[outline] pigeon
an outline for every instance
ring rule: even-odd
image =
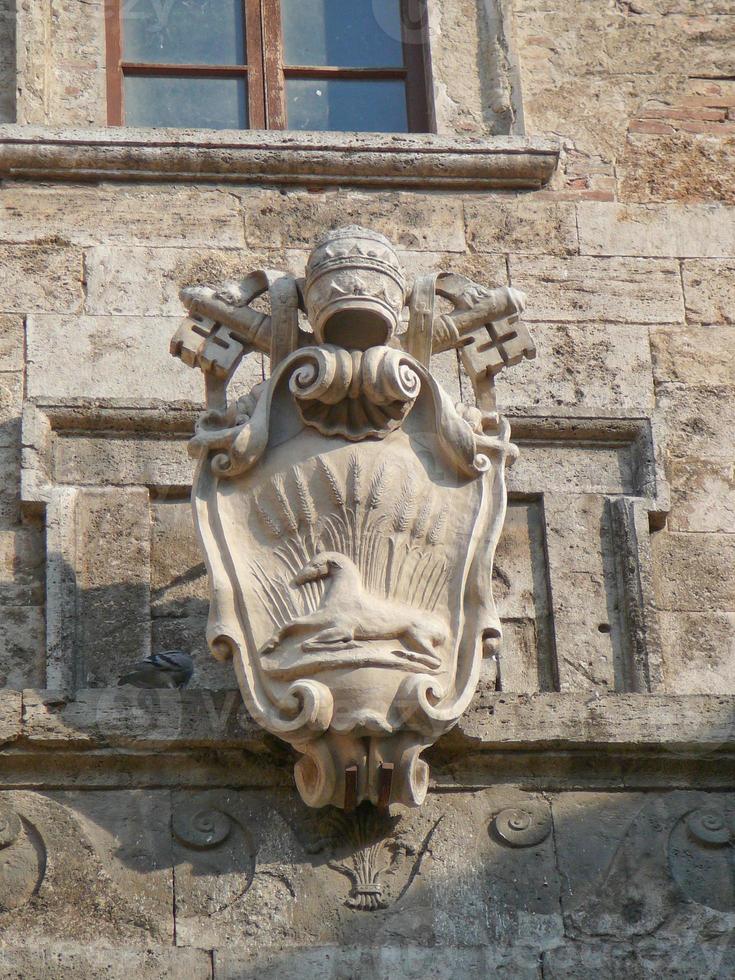
[[[192,658],[183,651],[173,650],[155,654],[131,666],[118,680],[118,686],[127,685],[139,688],[156,689],[184,689],[191,679],[194,669]]]

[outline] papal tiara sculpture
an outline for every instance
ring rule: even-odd
[[[426,795],[429,773],[419,754],[456,723],[474,695],[483,655],[495,650],[501,633],[492,593],[492,564],[506,509],[505,467],[516,456],[507,421],[495,411],[494,376],[536,350],[520,319],[525,297],[511,288],[486,289],[455,273],[423,275],[410,284],[388,239],[358,226],[328,232],[311,253],[304,280],[266,269],[216,289],[189,287],[180,294],[189,314],[172,341],[172,353],[205,374],[207,409],[198,422],[190,450],[198,460],[192,495],[195,520],[212,587],[207,639],[216,658],[233,660],[244,699],[253,719],[301,753],[294,776],[306,804],[354,807],[362,800],[418,806]],[[456,348],[474,388],[477,408],[453,403],[431,374],[431,355]],[[270,377],[237,402],[227,403],[227,386],[242,358],[255,350],[270,356]],[[271,313],[260,312],[251,304],[267,292]]]

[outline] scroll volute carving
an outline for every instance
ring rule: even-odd
[[[389,241],[377,233],[353,226],[328,233],[315,247],[302,281],[268,269],[217,288],[183,289],[182,299],[189,313],[172,342],[172,352],[205,374],[208,409],[199,421],[190,450],[199,461],[192,496],[195,520],[207,562],[211,588],[208,640],[215,657],[232,658],[246,704],[258,724],[292,744],[302,754],[295,771],[299,791],[308,805],[355,807],[360,803],[420,805],[428,787],[428,769],[419,754],[456,723],[475,692],[485,639],[500,633],[491,587],[492,562],[506,507],[505,468],[516,456],[507,421],[494,410],[494,378],[500,369],[536,352],[520,320],[525,298],[512,288],[487,289],[459,276],[425,275],[411,286]],[[470,368],[478,407],[455,405],[431,375],[431,353],[458,347]],[[255,349],[271,356],[271,376],[238,402],[227,402],[227,385],[242,358]],[[255,311],[251,302],[268,290],[271,314]],[[450,300],[454,312],[438,314],[437,295]],[[299,312],[307,314],[311,330],[299,325]]]

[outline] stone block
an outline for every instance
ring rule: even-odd
[[[735,972],[735,954],[732,949],[728,928],[718,921],[714,936],[704,930],[692,940],[688,936],[678,943],[675,938],[670,942],[663,941],[647,943],[637,950],[638,969],[644,980],[654,980],[665,975],[672,980],[688,980],[692,977],[706,977],[710,980],[729,980]]]
[[[11,527],[17,525],[20,521],[20,498],[19,494],[20,470],[20,454],[18,445],[13,445],[6,447],[0,446],[0,527]]]
[[[0,606],[41,606],[44,601],[45,553],[43,532],[40,528],[24,527],[14,530],[0,530]]]
[[[387,235],[396,246],[405,250],[429,249],[450,252],[464,252],[465,244],[461,199],[451,195],[439,196],[416,192],[364,193],[349,191],[333,191],[320,193],[267,191],[254,189],[242,193],[246,245],[257,248],[293,248],[310,249],[316,240],[328,230],[342,225],[359,224]]]
[[[612,549],[610,517],[603,498],[591,495],[574,496],[545,494],[544,501],[549,582],[555,634],[556,664],[559,688],[563,692],[586,690],[614,691],[623,689],[624,677],[619,588]]]
[[[234,667],[232,663],[221,663],[213,657],[208,647],[206,639],[207,616],[205,611],[203,615],[193,616],[154,618],[152,622],[152,648],[153,652],[177,649],[189,652],[194,661],[194,674],[188,686],[193,690],[202,689],[214,691],[237,690],[238,686]]]
[[[677,382],[687,385],[712,385],[735,386],[735,327],[715,326],[695,326],[651,327],[651,350],[654,380],[658,383]]]
[[[469,198],[465,203],[465,217],[468,246],[478,252],[492,252],[526,254],[576,254],[578,250],[575,204],[563,202],[552,202],[529,195],[511,197],[497,197]]]
[[[51,122],[62,117],[66,125],[77,127],[103,127],[107,126],[106,97],[107,76],[104,68],[72,62],[65,64],[56,64],[54,72],[56,84],[54,87],[56,98],[46,121]]]
[[[609,161],[623,156],[627,144],[630,119],[642,105],[660,93],[661,79],[651,73],[640,74],[627,72],[623,67],[613,77],[596,71],[581,72],[581,59],[576,57],[565,65],[560,65],[555,49],[557,41],[554,23],[539,28],[530,20],[518,17],[516,21],[519,35],[519,51],[523,64],[523,103],[526,126],[538,132],[559,132],[573,145],[575,150],[593,161]],[[588,54],[599,50],[599,36],[589,43]],[[610,201],[613,195],[608,191],[603,192],[603,201]],[[614,100],[610,96],[612,84],[615,92]]]
[[[529,321],[584,321],[614,323],[675,323],[684,321],[683,297],[678,263],[671,261],[624,258],[599,258],[584,256],[575,258],[510,256],[511,284],[527,293],[529,302],[524,318]]]
[[[150,654],[150,515],[147,489],[114,489],[84,490],[78,497],[75,515],[76,539],[76,554],[70,557],[74,565],[77,596],[76,642],[73,652],[77,686],[96,687],[114,685],[125,668]]]
[[[448,946],[428,948],[421,945],[403,946],[383,944],[368,948],[342,947],[332,945],[301,947],[279,950],[264,950],[248,954],[227,950],[215,950],[215,980],[277,980],[290,975],[297,975],[300,980],[346,980],[358,977],[362,980],[454,980],[457,976],[476,977],[496,977],[505,980],[541,980],[540,959],[533,951],[521,948],[509,950],[487,947],[472,948]]]
[[[229,192],[204,187],[163,184],[111,184],[93,185],[58,183],[39,184],[15,183],[9,180],[0,191],[0,238],[5,241],[39,243],[33,246],[26,246],[26,264],[32,267],[34,254],[37,262],[42,260],[42,241],[51,237],[82,245],[111,243],[194,247],[201,244],[207,248],[243,246],[243,233],[237,198]]]
[[[629,945],[598,943],[569,942],[564,945],[543,954],[543,978],[550,980],[587,980],[592,977],[604,977],[608,980],[643,980],[643,975],[634,948]]]
[[[199,947],[228,946],[247,949],[288,944],[294,941],[317,907],[299,910],[297,890],[308,870],[300,871],[296,863],[301,856],[292,829],[275,808],[271,794],[213,791],[194,795],[186,790],[172,795],[173,819],[177,945]],[[212,832],[203,833],[202,820],[212,819]]]
[[[14,691],[6,688],[0,691],[0,744],[8,744],[20,736],[22,722],[22,695],[20,691]]]
[[[20,441],[20,427],[24,390],[24,379],[21,371],[0,373],[0,447],[16,447]]]
[[[727,77],[732,75],[733,55],[728,43],[731,27],[729,16],[702,16],[699,9],[688,11],[698,16],[675,13],[663,17],[660,4],[641,4],[641,13],[630,17],[616,5],[607,3],[591,5],[583,0],[578,0],[563,7],[557,5],[537,6],[519,15],[520,43],[522,52],[527,45],[545,47],[551,70],[547,83],[574,76],[575,67],[578,76],[596,75],[609,78],[619,75],[645,73],[658,78],[674,75],[695,77]]]
[[[256,252],[240,249],[137,247],[103,244],[88,249],[85,255],[87,290],[85,312],[92,315],[184,316],[184,309],[179,299],[179,290],[188,285],[218,285],[229,279],[238,279],[259,268],[282,269],[295,275],[303,276],[307,253],[294,249]]]
[[[619,493],[636,494],[640,489],[636,469],[636,455],[629,444],[614,446],[545,445],[519,439],[521,454],[508,473],[507,479],[509,492],[518,494],[565,493],[573,494],[586,493],[610,494]]]
[[[151,502],[151,604],[153,615],[160,618],[207,615],[209,601],[209,590],[206,570],[194,529],[191,505],[188,499],[164,499]]]
[[[435,270],[461,274],[489,288],[508,284],[507,266],[505,256],[501,254],[468,251],[460,252],[451,252],[398,250],[397,253],[409,278]]]
[[[681,943],[685,950],[722,939],[727,944],[734,907],[729,860],[732,845],[728,829],[735,807],[732,794],[683,791],[657,794],[561,794],[552,798],[560,872],[564,881],[562,901],[568,935],[584,942],[619,943],[634,942],[639,950],[645,949],[651,937],[661,944],[651,958],[662,965],[667,943]],[[646,971],[633,976],[660,976]]]
[[[168,828],[170,813],[167,792],[82,794],[47,791],[43,792],[2,792],[0,802],[22,819],[21,833],[3,853],[5,866],[13,869],[12,879],[3,875],[3,949],[58,947],[70,942],[91,948],[129,946],[144,950],[147,946],[171,942],[173,935],[170,834]]]
[[[27,397],[64,398],[110,398],[144,401],[201,401],[203,396],[201,377],[169,354],[169,344],[179,322],[176,317],[80,317],[71,321],[53,316],[34,316],[28,318],[27,339]]]
[[[32,947],[18,946],[0,949],[0,980],[80,980],[128,980],[132,975],[139,980],[211,980],[211,955],[208,951],[189,949],[172,949],[164,946],[139,949],[126,947],[96,948],[65,942],[46,947],[39,944]]]
[[[732,396],[732,386],[722,386],[703,384],[660,383],[657,389],[657,397],[663,425],[666,450],[670,458],[715,460],[732,463],[731,435],[735,428],[735,400]]]
[[[139,928],[144,924],[151,941],[170,944],[174,938],[172,887],[171,797],[167,790],[131,790],[123,792],[56,791],[45,794],[47,798],[65,809],[79,825],[78,836],[88,844],[112,886],[135,911],[134,925]],[[53,855],[56,864],[64,856]]]
[[[3,269],[3,297],[0,301],[3,313],[75,313],[80,310],[83,302],[82,269],[82,252],[63,241],[55,241],[47,232],[34,244],[10,245],[0,245],[0,263]],[[10,237],[0,230],[0,237],[6,240]]]
[[[727,138],[719,139],[679,131],[657,137],[628,135],[623,153],[616,167],[620,182],[620,195],[622,200],[644,203],[677,202],[699,202],[705,199],[721,202],[730,206],[735,204],[735,190],[730,175],[735,164],[735,141]]]
[[[0,606],[0,618],[2,622],[2,644],[0,644],[0,688],[22,689],[27,686],[43,686],[45,682],[45,624],[43,607],[26,605],[7,604]]]
[[[497,685],[499,690],[517,693],[551,689],[553,685],[554,668],[544,540],[543,518],[540,501],[510,501],[503,530],[496,553],[493,569],[493,591],[503,629],[503,640],[498,658]]]
[[[652,537],[655,576],[659,609],[673,612],[699,612],[704,609],[712,611],[735,612],[735,538],[727,534],[662,533]]]
[[[15,315],[0,315],[0,372],[22,371],[24,365],[24,332],[23,317]]]
[[[0,92],[0,123],[14,123],[16,119],[16,106],[15,91],[17,82],[16,78],[15,35],[15,9],[12,3],[3,3],[0,7]]]
[[[708,612],[663,612],[660,618],[663,643],[663,664],[666,690],[672,693],[691,694],[718,694],[732,689],[735,682],[735,613]]]
[[[16,82],[18,89],[18,117],[20,122],[74,126],[107,125],[104,70],[105,60],[105,34],[104,3],[92,2],[80,9],[78,4],[63,4],[53,10],[53,17],[31,3],[18,3],[18,75]]]
[[[735,961],[725,934],[703,937],[692,944],[687,937],[669,942],[649,940],[642,944],[615,944],[602,940],[596,943],[572,942],[543,954],[543,976],[555,980],[586,980],[590,977],[604,976],[610,980],[656,980],[663,976],[677,980],[690,980],[695,977],[706,977],[710,980],[729,980],[735,969]]]
[[[72,699],[56,691],[25,690],[23,698],[24,734],[34,746],[55,747],[66,744],[84,748],[107,746],[146,748],[156,751],[167,750],[180,743],[195,748],[215,744],[223,751],[231,747],[263,754],[263,734],[243,708],[241,695],[236,691],[143,690],[125,686],[77,691]],[[241,760],[248,779],[256,778],[255,786],[262,784],[253,774],[257,770]],[[175,785],[181,775],[174,772],[171,780]],[[156,778],[164,781],[164,773],[159,770]]]
[[[688,257],[735,257],[735,209],[716,204],[688,205],[669,204],[640,206],[598,202],[577,204],[581,254],[612,256]]]
[[[535,323],[531,330],[538,352],[534,360],[526,361],[499,375],[497,382],[497,398],[500,409],[574,406],[615,410],[618,414],[647,415],[653,409],[654,399],[648,329],[647,325],[590,323],[577,324]]]
[[[671,487],[672,507],[667,520],[667,527],[673,531],[735,533],[735,466],[731,463],[692,459],[672,459],[667,468]]]
[[[105,25],[105,6],[103,0],[94,0],[88,5],[90,10],[80,11],[76,4],[62,5],[54,14],[51,27],[51,42],[53,46],[53,57],[62,63],[74,62],[87,66],[95,65],[104,68],[105,62],[104,35]]]
[[[194,470],[194,463],[189,457],[187,451],[188,438],[164,438],[163,432],[160,439],[116,437],[112,439],[104,433],[99,435],[64,436],[55,441],[52,449],[53,477],[57,483],[74,485],[91,484],[147,485],[165,489],[169,487],[179,488],[190,485]],[[200,381],[192,371],[193,379]]]
[[[492,114],[484,89],[488,82],[485,76],[490,66],[484,64],[485,59],[478,57],[478,52],[486,50],[490,40],[483,29],[482,9],[469,0],[458,0],[452,5],[438,4],[429,11],[429,22],[432,71],[435,81],[435,108],[438,132],[445,133],[482,134],[489,130]],[[460,72],[456,70],[457,64],[467,65],[468,70]],[[499,75],[503,68],[499,65],[494,69]]]
[[[735,260],[701,260],[688,260],[683,263],[682,270],[687,321],[692,322],[699,322],[707,324],[735,323]]]

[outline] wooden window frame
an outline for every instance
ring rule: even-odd
[[[141,76],[246,78],[248,95],[248,129],[282,130],[286,128],[285,85],[288,78],[345,79],[379,80],[398,79],[405,81],[408,133],[435,133],[429,53],[426,7],[423,3],[420,42],[408,39],[407,17],[409,8],[416,0],[400,0],[404,34],[403,43],[404,63],[402,67],[378,68],[347,68],[339,66],[284,66],[280,0],[243,0],[246,46],[244,65],[206,65],[127,62],[123,60],[122,10],[126,0],[105,0],[107,75],[107,113],[109,126],[124,126],[124,77]]]

